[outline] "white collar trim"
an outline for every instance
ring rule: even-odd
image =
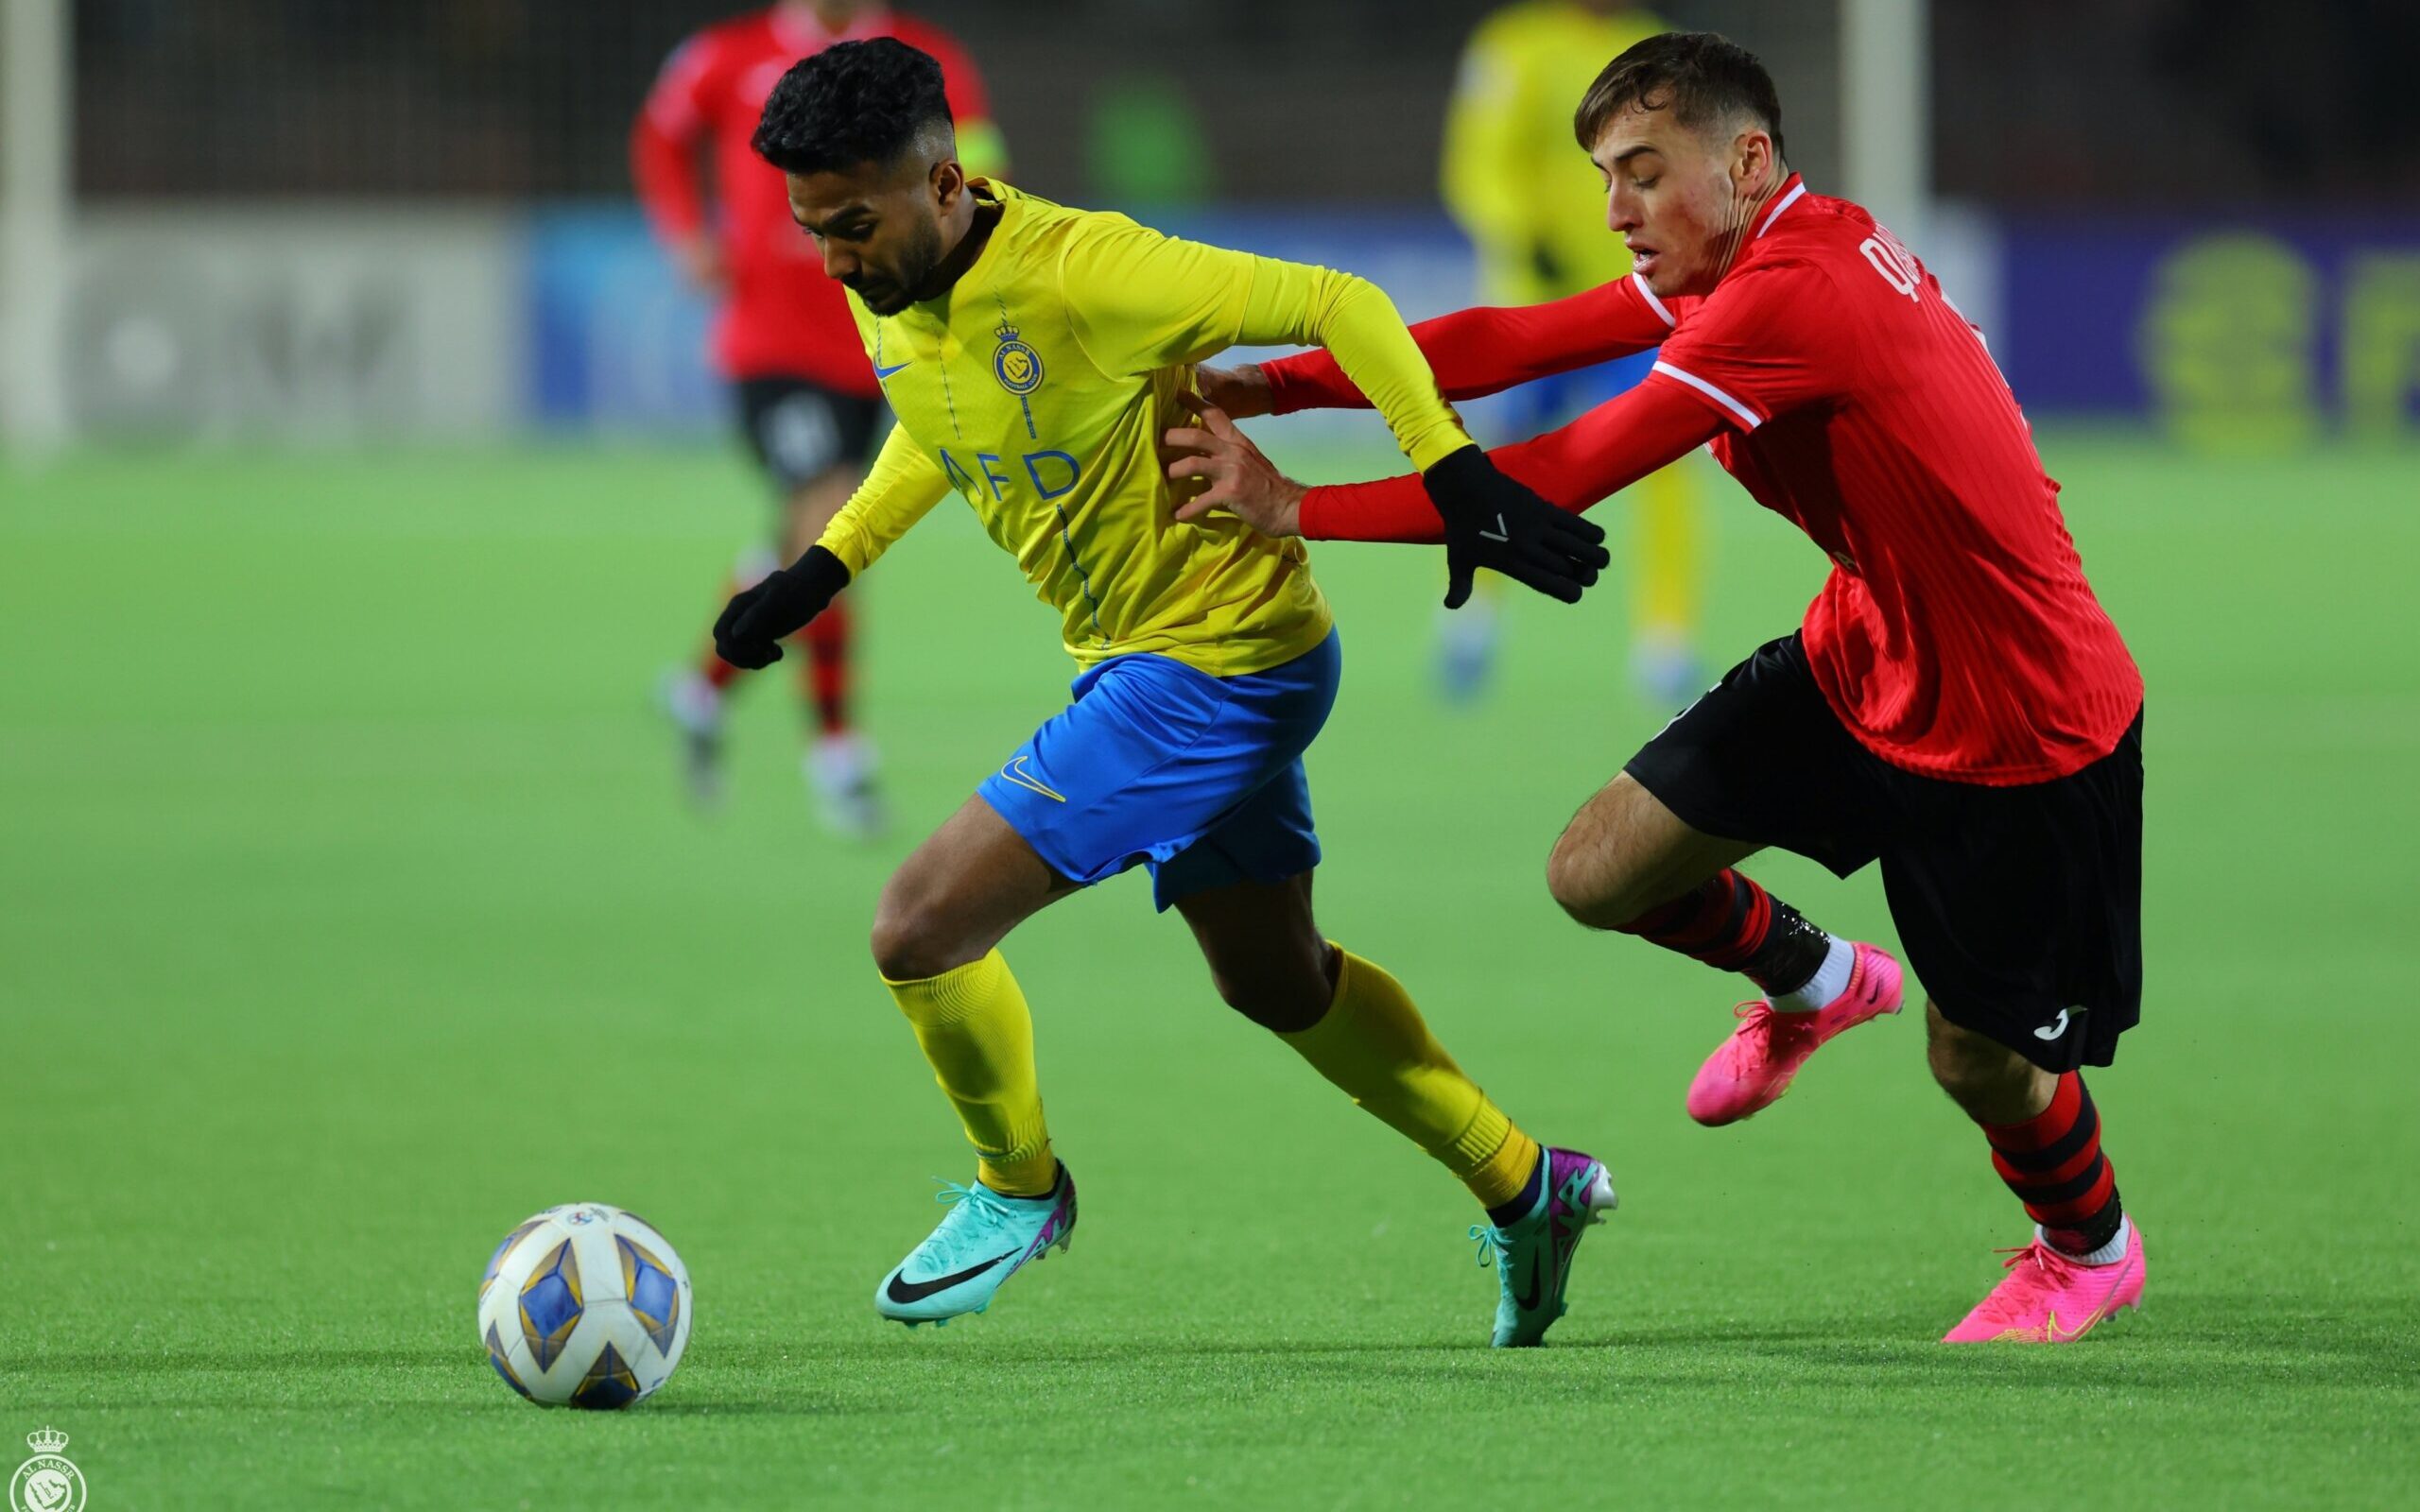
[[[1802,180],[1775,204],[1755,234],[1755,239],[1760,239],[1784,212],[1806,193],[1806,186]]]

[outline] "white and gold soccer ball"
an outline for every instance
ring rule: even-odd
[[[494,1250],[479,1285],[479,1333],[494,1370],[521,1396],[544,1404],[605,1409],[627,1407],[653,1393],[670,1377],[686,1347],[693,1313],[690,1280],[683,1262],[658,1229],[634,1214],[599,1203],[551,1207],[514,1228]]]

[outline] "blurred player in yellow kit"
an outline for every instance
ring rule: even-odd
[[[1472,34],[1461,60],[1446,122],[1442,186],[1448,210],[1475,245],[1482,302],[1516,306],[1547,302],[1630,275],[1632,261],[1621,237],[1606,234],[1603,195],[1592,165],[1572,141],[1571,112],[1607,60],[1670,26],[1644,8],[1615,0],[1520,0],[1491,14]],[[1682,700],[1703,690],[1695,646],[1700,551],[1699,491],[1686,460],[1653,473],[1640,484],[1632,591],[1634,612],[1633,671],[1644,694],[1665,701]],[[1654,361],[1652,351],[1591,370],[1525,386],[1509,401],[1526,406],[1507,423],[1507,434],[1525,438],[1551,428],[1644,378]],[[1469,696],[1486,680],[1500,627],[1493,597],[1485,589],[1467,610],[1440,619],[1440,677],[1448,696]]]
[[[937,61],[888,38],[837,44],[790,69],[765,105],[753,150],[784,173],[790,214],[846,292],[860,338],[898,421],[863,485],[796,563],[735,597],[715,627],[717,651],[735,666],[760,668],[922,518],[955,493],[1060,616],[1064,645],[1080,669],[1073,702],[1015,750],[894,873],[874,912],[873,959],[977,1154],[976,1179],[944,1191],[951,1211],[875,1288],[876,1311],[911,1326],[986,1310],[1006,1280],[1068,1239],[1077,1220],[1076,1188],[1045,1124],[1028,1001],[997,947],[1028,917],[1139,864],[1192,930],[1220,996],[1461,1180],[1489,1213],[1472,1231],[1497,1270],[1496,1347],[1536,1345],[1562,1312],[1573,1251],[1615,1197],[1599,1161],[1529,1137],[1453,1062],[1394,977],[1322,936],[1310,905],[1319,848],[1302,756],[1327,718],[1340,680],[1340,641],[1302,547],[1180,507],[1201,460],[1162,458],[1162,434],[1185,421],[1194,364],[1235,344],[1324,345],[1385,418],[1443,519],[1457,600],[1480,565],[1573,601],[1607,562],[1599,530],[1498,474],[1460,425],[1390,300],[1359,278],[1165,237],[1121,215],[1073,211],[963,171]],[[1242,1132],[1189,1129],[1164,1170],[1174,1183]],[[1096,985],[1135,1011],[1164,1011],[1166,984],[1108,978]]]

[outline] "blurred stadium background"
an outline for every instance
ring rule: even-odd
[[[681,0],[388,6],[323,0],[11,0],[9,16],[10,430],[17,439],[490,440],[534,435],[696,435],[724,422],[700,364],[702,315],[648,244],[630,200],[625,136],[632,106],[675,42],[722,9]],[[2053,0],[2015,7],[1977,0],[1674,0],[1668,18],[1754,40],[1783,89],[1793,158],[1815,182],[1865,200],[1925,253],[1985,328],[2030,412],[2145,421],[2228,438],[2401,433],[2414,424],[2420,131],[2402,94],[2420,34],[2412,7],[2372,0],[2288,9],[2243,0]],[[1415,314],[1467,298],[1466,253],[1436,205],[1437,145],[1458,47],[1486,7],[1467,0],[1250,0],[1203,9],[1173,0],[939,0],[920,10],[960,34],[989,75],[1020,180],[1036,191],[1378,275]]]
[[[1792,159],[1815,188],[1869,201],[1944,276],[2027,404],[2090,569],[2151,681],[2147,1024],[2096,1088],[2159,1271],[2141,1328],[2055,1359],[1945,1357],[1929,1341],[1988,1285],[2014,1217],[1900,1022],[1828,1052],[1786,1107],[1733,1138],[1685,1125],[1679,1091],[1725,1020],[1722,983],[1554,916],[1538,865],[1570,807],[1664,719],[1622,677],[1620,585],[1569,614],[1522,602],[1491,701],[1448,712],[1426,690],[1436,563],[1385,548],[1321,550],[1356,669],[1316,757],[1329,928],[1401,971],[1458,1051],[1529,1125],[1599,1142],[1626,1204],[1552,1350],[1510,1362],[1470,1349],[1493,1293],[1460,1251],[1456,1194],[1215,1005],[1183,936],[1122,882],[1019,933],[1061,1143],[1083,1164],[1088,1243],[976,1325],[909,1341],[876,1332],[864,1292],[925,1221],[921,1184],[963,1151],[865,962],[862,932],[887,868],[1062,696],[1052,626],[966,518],[941,512],[871,580],[867,719],[888,750],[899,833],[859,851],[812,831],[781,696],[745,706],[729,812],[701,824],[681,805],[671,739],[647,702],[659,668],[691,654],[725,563],[768,518],[702,357],[706,313],[647,236],[627,181],[629,122],[668,48],[730,8],[714,0],[0,0],[0,1442],[55,1421],[103,1505],[530,1503],[579,1484],[607,1504],[1406,1504],[1533,1492],[1726,1505],[1974,1503],[2049,1491],[2131,1504],[2394,1505],[2419,1479],[2411,1191],[2410,842],[2420,824],[2420,642],[2409,600],[2420,491],[2420,9],[2397,0],[1670,0],[1661,13],[1752,45],[1778,76]],[[1472,258],[1436,201],[1443,100],[1478,0],[924,0],[981,64],[1022,186],[1377,280],[1414,316],[1469,301]],[[589,1197],[645,1211],[682,1245],[702,1309],[683,1377],[632,1421],[540,1418],[488,1378],[470,1328],[476,1264],[526,1211]],[[1705,651],[1720,664],[1794,623],[1824,562],[1707,469],[1716,502]],[[1259,432],[1281,460],[1316,478],[1392,468],[1366,419],[1282,421]],[[1758,869],[1834,927],[1889,938],[1878,887],[1779,857]],[[1500,813],[1437,812],[1436,785],[1475,770],[1501,777]],[[1170,1136],[1242,1113],[1236,1148],[1207,1160]]]

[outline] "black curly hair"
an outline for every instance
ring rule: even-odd
[[[929,55],[892,38],[837,43],[789,67],[768,98],[751,146],[761,159],[784,172],[802,175],[896,163],[929,131],[953,128],[940,64]]]

